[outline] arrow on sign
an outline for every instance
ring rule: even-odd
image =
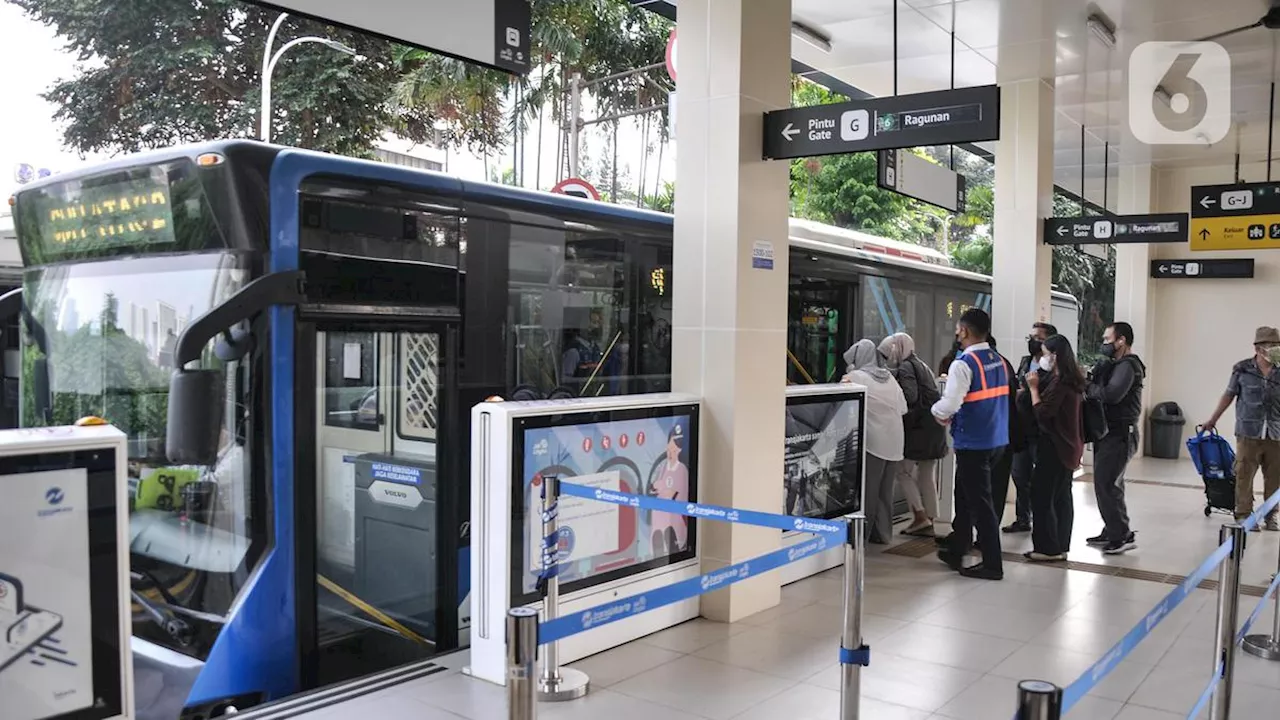
[[[1216,200],[1206,195],[1207,196],[1202,197],[1200,201],[1202,208],[1208,209],[1212,205],[1216,204]]]
[[[1203,241],[1209,237],[1210,233],[1207,228],[1203,228],[1199,234]]]
[[[1162,274],[1168,271],[1168,266],[1163,264],[1159,266],[1159,270]]]
[[[792,123],[788,123],[781,132],[784,137],[787,141],[793,141],[794,136],[800,132],[800,130],[794,127]]]
[[[1065,226],[1061,226],[1057,228],[1056,232],[1059,237],[1063,236],[1067,233],[1067,229]]]

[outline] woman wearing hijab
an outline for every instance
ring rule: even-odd
[[[863,385],[867,388],[866,410],[864,510],[870,526],[870,539],[873,543],[886,544],[892,535],[892,509],[894,480],[897,464],[904,458],[904,428],[902,419],[909,409],[901,387],[884,365],[884,361],[872,340],[861,339],[843,354],[849,369],[841,381]]]
[[[937,463],[947,452],[946,429],[932,418],[931,407],[940,397],[937,381],[929,367],[916,355],[913,339],[904,332],[889,336],[879,344],[879,352],[902,390],[908,410],[903,417],[904,435],[904,459],[898,466],[896,477],[913,514],[913,521],[903,534],[928,537],[935,537],[934,524],[938,511],[938,498],[936,482]]]

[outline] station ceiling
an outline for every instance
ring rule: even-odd
[[[1232,130],[1218,144],[1143,145],[1128,132],[1128,63],[1131,48],[1146,40],[1177,41],[1194,40],[1258,22],[1271,6],[1271,0],[856,0],[792,0],[792,19],[830,41],[828,50],[793,33],[793,66],[819,82],[852,87],[873,96],[893,95],[895,70],[895,4],[897,29],[896,74],[899,94],[949,88],[980,85],[1042,78],[1055,88],[1055,181],[1064,188],[1079,194],[1084,167],[1084,196],[1101,202],[1104,174],[1111,177],[1108,195],[1114,198],[1118,163],[1150,161],[1160,167],[1193,167],[1232,164],[1238,150],[1242,163],[1266,161],[1270,103],[1280,31],[1258,26],[1217,40],[1232,56]],[[1090,27],[1089,16],[1100,16],[1114,31],[1114,46]],[[632,0],[671,18],[677,2]],[[983,148],[995,152],[994,142]]]

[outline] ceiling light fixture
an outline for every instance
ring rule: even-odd
[[[793,21],[791,24],[791,32],[793,36],[826,53],[830,53],[832,49],[831,38],[825,35],[819,31],[801,23]]]
[[[1094,13],[1087,16],[1086,24],[1091,33],[1105,46],[1110,49],[1115,47],[1116,43],[1115,27],[1106,17],[1098,13]]]

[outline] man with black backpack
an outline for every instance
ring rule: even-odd
[[[1093,368],[1086,394],[1089,399],[1101,402],[1104,408],[1107,434],[1093,442],[1093,470],[1096,499],[1105,526],[1101,534],[1087,539],[1088,545],[1100,547],[1106,555],[1122,554],[1137,547],[1135,534],[1130,527],[1125,496],[1124,473],[1129,461],[1137,451],[1139,440],[1138,425],[1142,409],[1142,391],[1146,367],[1133,351],[1134,331],[1128,322],[1115,322],[1105,328],[1100,351],[1104,358]]]

